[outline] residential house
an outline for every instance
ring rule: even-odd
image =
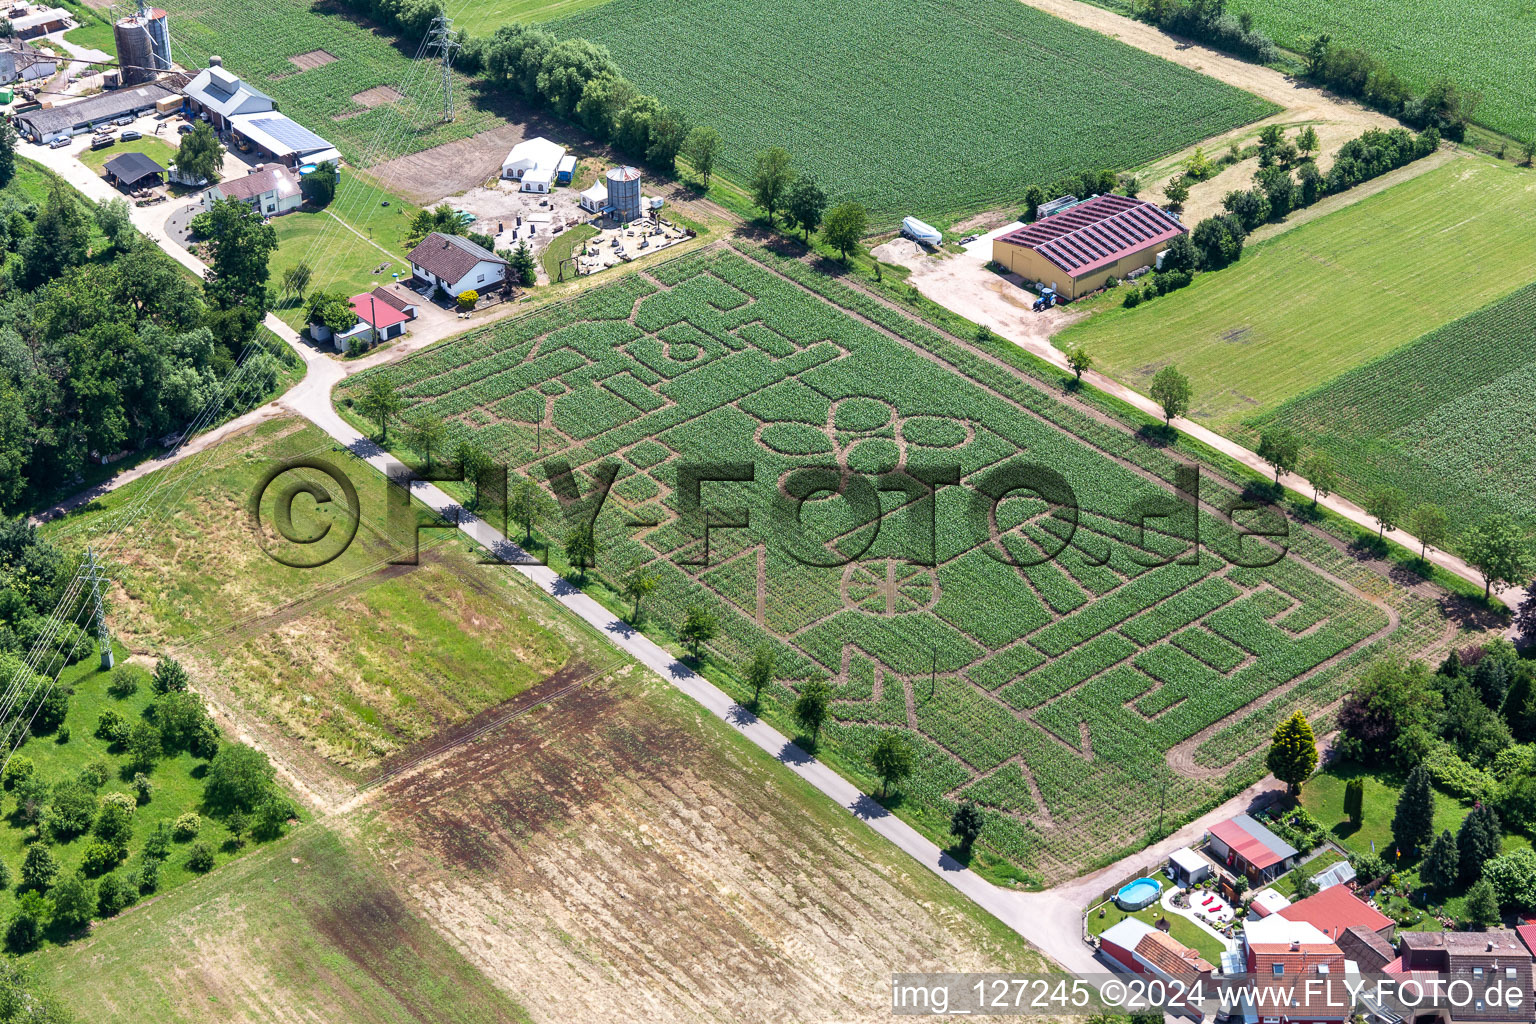
[[[1168,981],[1179,979],[1188,987],[1201,978],[1210,979],[1217,969],[1202,957],[1197,950],[1183,945],[1161,930],[1137,918],[1127,917],[1104,931],[1100,936],[1100,950],[1116,967],[1132,973],[1150,975]],[[1201,1012],[1196,1006],[1183,1007],[1185,1014],[1201,1020]]]
[[[350,306],[359,319],[353,327],[345,331],[328,332],[337,351],[348,351],[355,339],[363,347],[370,347],[378,342],[391,340],[405,334],[407,320],[412,319],[392,302],[379,297],[380,288],[372,292],[351,296]],[[317,333],[312,325],[312,333]]]
[[[412,250],[408,257],[415,276],[430,286],[440,287],[450,296],[455,297],[467,290],[482,292],[501,285],[507,279],[507,261],[466,238],[433,232]]]
[[[1355,925],[1349,927],[1337,938],[1336,943],[1343,951],[1347,959],[1355,963],[1362,974],[1380,974],[1388,964],[1397,958],[1397,952],[1392,943],[1380,932],[1364,926]]]
[[[1367,928],[1389,940],[1396,924],[1393,920],[1360,899],[1344,886],[1333,886],[1278,910],[1279,915],[1291,921],[1303,921],[1312,925],[1336,942],[1351,927]]]
[[[1252,976],[1251,1002],[1243,1007],[1243,1019],[1258,1024],[1345,1024],[1352,1016],[1350,994],[1346,984],[1346,960],[1341,948],[1305,922],[1290,922],[1275,915],[1256,923],[1245,932],[1245,967]]]
[[[1402,972],[1435,972],[1448,986],[1461,981],[1469,996],[1440,1001],[1438,1006],[1415,1008],[1415,1022],[1439,1021],[1448,1024],[1528,1024],[1536,1019],[1536,1005],[1531,998],[1535,955],[1517,931],[1502,928],[1481,932],[1401,932],[1398,941]],[[1521,1006],[1510,1008],[1498,993],[1514,989],[1525,995]]]
[[[303,199],[299,181],[288,168],[279,164],[261,165],[245,176],[221,181],[204,193],[205,206],[219,199],[232,198],[247,202],[260,213],[269,217],[279,216],[300,209]]]

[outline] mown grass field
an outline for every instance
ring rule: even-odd
[[[788,149],[802,172],[815,174],[833,200],[856,199],[873,210],[877,226],[893,223],[906,213],[932,217],[1018,202],[1028,186],[1085,169],[1129,167],[1274,112],[1274,106],[1206,77],[1010,0],[981,0],[958,7],[935,0],[837,0],[789,0],[771,5],[740,0],[615,0],[552,24],[557,34],[586,37],[606,45],[636,84],[722,134],[721,168],[740,181],[748,180],[755,153],[776,145]]]
[[[1398,0],[1391,5],[1391,17],[1382,17],[1383,8],[1370,0],[1237,0],[1229,6],[1232,14],[1252,13],[1256,26],[1287,47],[1303,51],[1309,39],[1325,32],[1337,43],[1361,48],[1380,60],[1421,90],[1442,77],[1481,95],[1475,120],[1518,139],[1536,135],[1536,83],[1528,71],[1536,64],[1536,10],[1523,0],[1475,0],[1461,5],[1440,0]]]
[[[1527,283],[1536,259],[1536,235],[1526,228],[1536,209],[1536,172],[1487,159],[1456,160],[1245,251],[1239,264],[1216,273],[1199,275],[1191,286],[1133,309],[1113,308],[1059,333],[1053,341],[1061,349],[1084,345],[1104,372],[1145,393],[1156,370],[1173,362],[1194,384],[1193,416],[1225,432],[1243,433],[1243,424]]]
[[[271,281],[280,292],[284,273],[302,261],[310,265],[313,274],[308,291],[338,291],[350,296],[391,282],[393,273],[410,277],[405,236],[417,208],[374,182],[365,175],[348,168],[343,171],[335,198],[324,210],[312,211],[307,208],[270,220],[280,243],[270,262]],[[305,305],[294,296],[280,297],[277,314],[297,330],[305,327]]]
[[[1376,486],[1393,485],[1409,495],[1410,504],[1433,502],[1445,509],[1457,531],[1495,513],[1509,513],[1526,520],[1536,530],[1536,405],[1536,286],[1532,284],[1287,403],[1254,424],[1258,430],[1273,424],[1288,426],[1334,457],[1343,477],[1342,493],[1359,501]]]
[[[610,0],[494,0],[488,3],[470,6],[454,13],[455,26],[478,36],[490,36],[499,26],[516,22],[531,23],[545,22],[572,15],[587,9],[601,6]]]
[[[311,826],[204,879],[97,927],[85,941],[40,953],[36,969],[81,1020],[191,1024],[216,1020],[224,1024],[305,1018],[323,1006],[325,1019],[339,1024],[412,1024],[427,1021],[461,1024],[509,1024],[530,1019],[512,998],[492,985],[469,961],[391,889],[384,875],[390,868],[372,861],[364,849],[322,826]]]
[[[1027,878],[1070,872],[1139,836],[1154,820],[1165,783],[1169,809],[1197,807],[1257,745],[1258,725],[1209,752],[1173,751],[1228,715],[1267,707],[1269,693],[1308,672],[1308,691],[1338,685],[1345,663],[1391,632],[1387,614],[1340,579],[1324,578],[1296,553],[1268,568],[1237,568],[1214,556],[1154,568],[1141,543],[1169,558],[1186,547],[1179,525],[1136,542],[1126,518],[1130,501],[1160,492],[1120,457],[1169,480],[1172,465],[892,309],[765,250],[719,248],[621,278],[578,299],[454,341],[383,371],[411,404],[449,420],[451,438],[472,436],[517,472],[543,477],[558,458],[580,468],[584,496],[598,463],[613,460],[618,476],[598,524],[603,549],[593,587],[621,609],[616,583],[633,567],[647,564],[658,576],[646,622],[669,638],[690,604],[713,609],[722,631],[707,647],[715,665],[737,671],[761,643],[777,651],[779,681],[764,694],[763,713],[793,732],[789,708],[807,679],[831,677],[835,701],[819,751],[873,791],[865,756],[881,731],[900,730],[916,749],[918,769],[897,800],[901,813],[942,839],[954,801],[971,796],[992,809],[988,846]],[[769,483],[812,466],[838,466],[897,485],[912,470],[953,464],[964,485],[941,489],[937,505],[917,494],[806,502],[798,521],[777,519]],[[970,496],[1023,454],[1062,473],[1082,509],[1071,545],[1061,543],[1062,523],[1040,502],[1003,500],[995,545]],[[699,512],[686,510],[677,491],[680,464],[689,459],[752,463],[756,483],[704,486],[714,518],[706,561]],[[1231,550],[1219,520],[1201,522],[1211,552]],[[569,525],[559,517],[545,526],[557,542]],[[722,683],[745,700],[740,683],[722,672]],[[365,376],[338,393],[344,406]]]
[[[177,151],[175,144],[151,136],[142,139],[116,142],[111,146],[98,150],[87,150],[80,155],[80,161],[98,173],[102,172],[107,162],[119,156],[129,153],[139,153],[149,156],[164,168],[174,161]]]
[[[168,495],[152,527],[135,533],[117,557],[123,583],[116,601],[118,629],[137,650],[177,652],[199,683],[259,721],[267,722],[351,776],[373,773],[381,761],[525,690],[564,667],[581,645],[536,613],[537,598],[505,570],[480,567],[453,533],[424,530],[419,565],[391,564],[408,553],[387,531],[385,478],[341,453],[316,428],[285,418],[236,437],[188,464],[147,476],[103,498],[94,508],[51,527],[60,543],[81,544],[113,522],[113,513],[154,492]],[[320,568],[290,568],[269,558],[250,527],[246,504],[269,468],[307,455],[328,457],[356,486],[362,515],[356,538],[339,557]],[[294,531],[305,535],[330,522],[340,537],[347,499],[327,477],[303,470],[337,499],[323,508],[301,497],[294,511]],[[262,538],[275,550],[309,554],[276,538],[269,530]],[[604,653],[600,648],[582,656],[595,669]],[[264,523],[272,523],[272,489],[263,507]]]

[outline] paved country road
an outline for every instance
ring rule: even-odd
[[[1024,893],[997,887],[966,868],[922,835],[661,648],[545,566],[531,563],[523,551],[488,524],[464,512],[445,493],[428,483],[415,483],[411,490],[423,503],[458,524],[460,530],[487,549],[500,555],[558,602],[600,631],[611,643],[671,683],[867,825],[914,858],[1068,970],[1087,974],[1105,970],[1081,938],[1083,906],[1103,889],[1134,871],[1157,864],[1168,852],[1199,837],[1209,823],[1268,801],[1279,784],[1270,778],[1258,784],[1160,842],[1107,868],[1040,893]],[[422,344],[392,347],[365,359],[344,363],[303,342],[291,328],[270,314],[265,324],[290,345],[305,363],[305,377],[282,397],[248,416],[288,410],[311,421],[347,450],[382,473],[405,472],[404,465],[346,423],[332,405],[332,388],[352,373],[399,358]],[[50,150],[35,147],[30,154],[92,198],[114,198],[118,193],[74,159],[79,143],[70,149]],[[201,276],[206,267],[168,237],[163,227],[168,211],[163,207],[133,208],[134,223],[179,262]],[[1181,421],[1176,425],[1234,457],[1257,457],[1197,425]],[[1092,383],[1144,409],[1151,401],[1101,377]],[[106,491],[148,470],[134,469],[98,489]],[[1341,504],[1336,510],[1368,525],[1364,512]],[[185,449],[151,468],[159,468],[190,452]],[[220,436],[238,427],[236,421],[220,429]],[[1061,354],[1041,351],[1048,359]]]

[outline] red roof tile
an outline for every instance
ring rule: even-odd
[[[1338,946],[1330,942],[1295,944],[1255,943],[1250,948],[1253,973],[1257,976],[1255,1008],[1264,1016],[1285,1016],[1295,1019],[1342,1020],[1349,1015],[1338,1008],[1349,1004],[1344,978],[1345,958]],[[1321,984],[1309,985],[1308,981],[1327,979]],[[1278,974],[1274,969],[1276,964],[1282,968]],[[1284,998],[1285,994],[1292,997],[1288,1003]]]
[[[1279,915],[1289,920],[1309,923],[1336,940],[1350,927],[1361,926],[1377,932],[1392,925],[1392,920],[1352,894],[1345,886],[1339,885],[1322,890],[1279,911]]]
[[[1160,931],[1155,930],[1142,937],[1135,947],[1135,952],[1166,976],[1175,977],[1196,973],[1214,973],[1215,967],[1203,959],[1197,951],[1178,942],[1169,935]]]
[[[1168,241],[1187,231],[1172,216],[1152,203],[1119,195],[1104,194],[999,237],[999,241],[1034,249],[1075,279],[1113,263],[1126,254]]]
[[[406,314],[389,303],[375,300],[368,292],[350,298],[350,305],[359,318],[377,330],[384,330],[404,322],[408,319]]]

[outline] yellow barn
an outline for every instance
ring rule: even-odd
[[[1104,194],[1000,236],[993,241],[993,261],[1031,282],[1042,282],[1067,299],[1076,299],[1103,286],[1111,276],[1122,279],[1135,270],[1155,265],[1156,257],[1175,237],[1188,231],[1170,214],[1151,202],[1113,194]]]

